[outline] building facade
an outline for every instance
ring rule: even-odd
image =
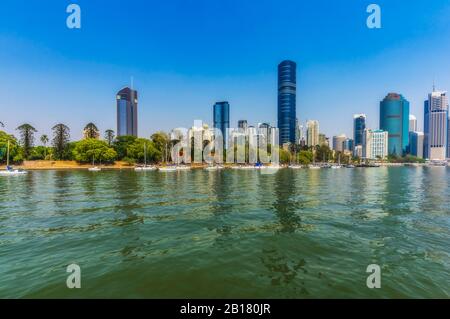
[[[419,158],[423,158],[424,156],[424,133],[422,132],[418,132],[414,131],[409,133],[410,135],[410,154]]]
[[[353,138],[355,146],[362,145],[364,132],[366,128],[366,115],[364,114],[355,114],[353,120],[353,124],[354,134]]]
[[[138,136],[138,92],[127,87],[118,92],[116,96],[117,106],[117,136],[124,136],[128,135],[133,136]]]
[[[228,130],[230,127],[230,106],[228,102],[224,101],[225,102],[218,102],[214,104],[213,111],[213,124],[215,129],[219,129],[222,134],[224,147],[227,148],[228,144]]]
[[[319,135],[320,134],[319,129],[319,122],[315,120],[309,120],[311,121],[307,121],[307,146],[312,147],[316,146],[320,144]]]
[[[409,132],[416,132],[418,131],[417,120],[416,116],[415,116],[411,114],[410,113],[409,120]]]
[[[334,136],[333,137],[333,150],[337,152],[343,152],[345,148],[344,149],[347,138],[345,134],[340,134],[342,135]]]
[[[448,144],[449,126],[448,111],[449,110],[447,92],[441,92],[432,90],[434,91],[430,94],[424,104],[424,158],[432,160],[444,160],[447,158],[449,145]]]
[[[385,159],[388,155],[388,144],[389,136],[388,132],[381,130],[372,130],[366,129],[363,136],[362,155],[363,159],[373,160],[378,159]]]
[[[296,62],[285,60],[278,65],[278,117],[279,139],[280,146],[286,143],[295,143],[296,129]]]
[[[388,132],[389,138],[388,147],[388,151],[390,155],[404,156],[407,152],[409,148],[409,112],[410,108],[409,103],[401,94],[393,93],[389,93],[380,104],[380,130]]]

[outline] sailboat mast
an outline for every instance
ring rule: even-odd
[[[147,164],[146,155],[147,154],[146,147],[146,143],[144,143],[144,164],[146,168]]]
[[[10,142],[8,139],[7,148],[7,167],[9,167],[9,163],[10,151]]]

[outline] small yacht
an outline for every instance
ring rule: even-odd
[[[222,167],[224,166],[216,165],[211,165],[204,168],[204,169],[208,171],[216,171],[224,168]]]
[[[300,165],[295,164],[293,165],[289,165],[288,168],[293,169],[300,169],[304,168]]]
[[[177,168],[174,166],[162,166],[164,167],[160,167],[157,169],[161,172],[173,172],[177,171]]]
[[[191,168],[190,166],[184,165],[178,165],[177,167],[176,165],[176,170],[190,170]]]
[[[321,169],[321,166],[315,164],[311,164],[307,167],[310,169],[315,169],[313,170],[320,169]]]
[[[23,175],[27,174],[27,171],[19,169],[13,169],[10,165],[9,161],[10,153],[10,143],[8,140],[7,149],[7,162],[6,169],[1,171],[0,170],[0,175],[2,176],[6,176]]]
[[[154,166],[147,166],[147,150],[146,143],[144,143],[144,166],[141,166],[135,167],[135,171],[148,171],[155,170],[158,169]]]
[[[88,168],[88,171],[95,172],[97,172],[101,171],[101,167],[100,169],[99,167],[95,166],[95,160],[93,155],[92,166],[91,168]]]

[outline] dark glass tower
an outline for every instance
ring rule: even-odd
[[[117,101],[117,136],[123,136],[127,135],[136,136],[138,135],[138,119],[137,115],[138,99],[138,92],[127,87],[118,92],[116,97]]]
[[[410,108],[409,103],[402,95],[395,93],[389,93],[380,104],[380,129],[388,132],[388,153],[391,155],[404,156],[409,148],[409,110]]]
[[[230,118],[229,114],[230,110],[230,107],[228,102],[218,102],[214,104],[213,113],[213,118],[214,128],[220,129],[222,133],[224,143],[223,144],[225,148],[227,147],[228,143],[228,136],[227,131],[230,127]]]
[[[280,145],[287,143],[295,144],[296,122],[296,62],[285,60],[278,65],[278,117],[279,139]]]
[[[359,146],[363,144],[363,138],[364,132],[366,128],[366,115],[362,114],[357,114],[355,115],[354,116],[354,144],[355,146]]]

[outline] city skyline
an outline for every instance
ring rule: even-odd
[[[232,22],[242,23],[250,7],[221,4],[208,4],[199,12],[176,0],[171,5],[157,4],[150,13],[155,21],[131,25],[139,28],[122,45],[110,51],[113,38],[94,17],[102,13],[103,21],[113,20],[118,4],[114,3],[103,14],[98,5],[79,0],[83,13],[83,28],[78,31],[69,30],[64,25],[65,5],[52,5],[28,0],[25,5],[39,14],[33,18],[40,27],[29,30],[20,7],[23,1],[9,3],[11,13],[0,24],[0,42],[5,49],[0,53],[4,66],[1,78],[0,92],[4,98],[1,107],[14,106],[14,112],[3,112],[6,129],[11,133],[24,121],[29,121],[43,134],[51,134],[50,128],[57,122],[66,123],[71,129],[73,139],[80,139],[84,124],[90,122],[98,123],[100,131],[116,127],[115,108],[114,94],[130,81],[132,75],[135,79],[135,87],[140,93],[140,120],[139,135],[146,137],[158,130],[169,131],[174,127],[189,127],[195,119],[202,119],[212,126],[210,108],[216,101],[227,100],[236,112],[231,112],[230,121],[234,127],[239,119],[246,119],[251,123],[267,122],[276,127],[277,121],[276,65],[285,58],[296,62],[299,81],[297,87],[297,116],[303,125],[309,118],[320,121],[321,131],[330,137],[342,133],[352,137],[352,115],[362,112],[367,114],[369,128],[378,127],[378,100],[390,91],[401,92],[411,103],[411,112],[417,116],[419,128],[423,126],[423,102],[434,80],[440,89],[450,88],[450,75],[446,71],[450,65],[444,54],[450,27],[443,17],[450,11],[450,6],[443,1],[402,5],[385,1],[379,3],[383,10],[383,29],[370,31],[365,25],[366,13],[364,4],[350,4],[340,11],[337,4],[320,2],[316,5],[331,29],[322,26],[320,35],[304,27],[309,23],[317,23],[315,10],[307,17],[304,12],[311,12],[311,4],[299,4],[288,1],[282,3],[291,9],[290,16],[306,18],[300,25],[289,21],[292,27],[287,35],[276,37],[276,30],[283,30],[286,26],[281,14],[282,9],[269,2],[257,7],[249,19],[255,26],[244,25],[243,35],[237,36],[235,26],[230,31],[221,28],[203,13],[210,12],[218,18],[228,14]],[[196,37],[189,36],[185,39],[179,36],[179,23],[167,29],[167,34],[177,41],[170,45],[151,31],[152,27],[166,25],[164,11],[167,6],[184,9],[175,16],[186,24],[188,30],[199,31],[200,26],[210,28]],[[185,55],[177,48],[188,40],[194,43]],[[115,30],[118,37],[132,30],[125,24]],[[438,41],[445,46],[442,50],[428,50],[429,44]],[[273,31],[268,26],[255,30],[263,24],[256,18],[263,13]],[[224,43],[229,45],[223,52],[204,48],[210,45],[215,48]],[[123,14],[124,21],[132,20],[132,13],[126,10]],[[125,50],[131,42],[137,45],[136,50]],[[143,12],[151,5],[138,3]],[[409,30],[413,22],[420,33]],[[338,17],[334,17],[332,8],[339,11]],[[351,44],[347,39],[349,33],[353,35]],[[396,77],[389,76],[394,70],[398,71]],[[37,114],[28,119],[30,111]],[[45,31],[52,28],[52,36]],[[300,41],[286,41],[292,37]],[[189,23],[194,16],[199,20]],[[136,42],[140,36],[146,40]],[[141,18],[142,13],[132,12]],[[90,41],[94,37],[98,44]],[[53,94],[42,94],[50,90]],[[317,41],[319,35],[324,39]]]

